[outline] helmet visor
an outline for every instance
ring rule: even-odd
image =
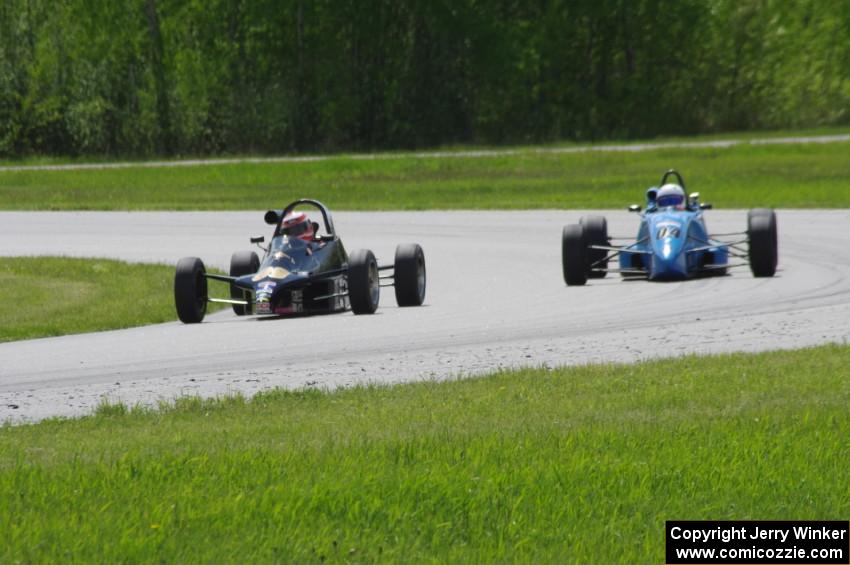
[[[311,227],[308,221],[304,221],[282,228],[281,232],[282,234],[294,237],[298,237],[309,231],[310,227]]]
[[[680,194],[665,194],[667,195],[662,195],[657,198],[656,203],[657,207],[681,206],[684,201],[684,196]]]

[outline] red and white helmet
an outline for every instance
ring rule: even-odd
[[[285,217],[281,223],[280,234],[299,238],[306,241],[311,241],[315,234],[313,225],[305,212],[292,212]]]

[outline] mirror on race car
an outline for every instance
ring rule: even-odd
[[[633,204],[628,207],[628,211],[631,212],[640,212],[642,208],[639,204]]]
[[[281,217],[281,213],[275,210],[268,210],[264,216],[264,220],[267,224],[272,225],[276,225],[280,221]]]

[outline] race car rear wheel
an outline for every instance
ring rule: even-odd
[[[348,288],[350,305],[354,314],[371,314],[375,312],[378,306],[380,295],[379,273],[374,255],[370,250],[356,250],[349,256],[348,277]]]
[[[562,258],[563,274],[566,284],[570,286],[579,285],[584,285],[587,281],[589,268],[588,270],[587,244],[585,238],[584,227],[580,224],[572,224],[564,227],[562,235]]]
[[[252,251],[237,251],[232,255],[229,272],[230,276],[238,277],[255,273],[259,270],[260,261],[256,253]],[[246,300],[250,302],[252,293],[231,284],[230,287],[230,293],[231,299],[238,300]],[[241,316],[252,313],[252,309],[251,305],[232,304],[233,312],[238,316]]]
[[[396,249],[394,261],[394,286],[397,304],[402,307],[407,306],[420,306],[424,301],[426,289],[426,269],[423,249],[417,244],[399,244]]]
[[[583,227],[587,245],[593,245],[608,246],[609,242],[607,228],[607,219],[603,216],[592,215],[581,217],[580,223]],[[606,250],[588,249],[587,254],[589,265],[589,269],[588,278],[604,278],[607,274],[607,261],[608,253]]]
[[[756,277],[771,277],[775,274],[778,261],[778,248],[777,225],[775,213],[772,209],[754,209],[749,211],[748,218],[749,260],[752,273]]]
[[[174,283],[175,304],[179,320],[185,323],[198,323],[202,321],[206,313],[208,292],[204,265],[200,258],[192,257],[181,258],[177,265]]]

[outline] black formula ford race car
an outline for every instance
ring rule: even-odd
[[[262,262],[253,251],[236,252],[232,255],[229,275],[209,274],[200,258],[184,257],[177,264],[174,284],[175,305],[179,319],[185,323],[200,323],[204,318],[208,302],[229,303],[238,316],[251,315],[280,316],[339,312],[351,309],[354,314],[372,314],[378,307],[381,286],[394,286],[398,306],[420,306],[424,301],[426,285],[426,271],[423,251],[418,244],[401,244],[396,247],[394,264],[379,266],[370,250],[357,250],[348,255],[335,229],[330,211],[320,201],[300,199],[279,210],[271,210],[265,213],[265,222],[275,226],[270,244],[263,248],[264,236],[250,239],[264,251]],[[208,280],[221,281],[230,285],[230,299],[213,298],[208,295]],[[319,211],[324,224],[323,232],[319,223],[311,221],[299,207],[308,207]]]
[[[584,285],[588,279],[605,277],[608,272],[618,272],[625,278],[643,278],[651,280],[679,280],[703,276],[724,275],[729,268],[748,265],[755,277],[773,277],[776,271],[778,256],[777,223],[773,209],[753,209],[748,212],[746,232],[709,234],[703,215],[704,210],[713,208],[710,204],[700,203],[698,192],[686,196],[684,179],[672,168],[663,175],[659,186],[647,189],[645,212],[636,203],[628,209],[641,215],[636,238],[609,238],[607,230],[607,220],[602,216],[584,216],[578,224],[564,226],[562,237],[562,262],[564,279],[567,285]],[[609,266],[609,260],[617,260],[617,267]],[[625,239],[625,245],[613,245]]]

